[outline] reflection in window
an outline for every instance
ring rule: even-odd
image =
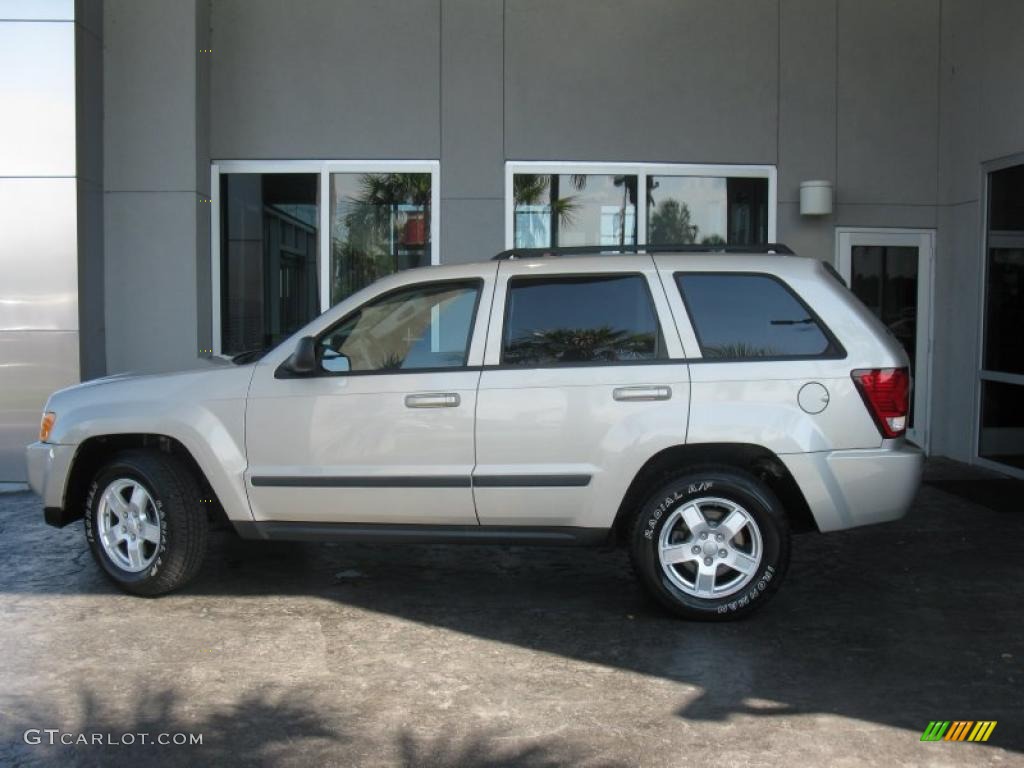
[[[529,367],[565,363],[608,363],[660,359],[665,357],[664,344],[645,279],[637,274],[604,277],[514,278],[509,283],[506,318],[503,337],[502,363]]]
[[[231,173],[220,176],[221,226],[221,348],[224,353],[231,354],[268,347],[295,331],[319,313],[317,260],[318,238],[318,174],[275,174]]]
[[[330,233],[331,237],[330,300],[333,305],[381,277],[403,269],[429,265],[431,260],[431,174],[424,173],[332,173],[330,179]]]
[[[390,293],[365,305],[321,338],[319,352],[323,369],[331,372],[403,370],[462,367],[466,362],[480,283],[474,282],[449,282],[415,286]]]
[[[648,243],[657,244],[747,245],[768,242],[768,180],[764,178],[741,178],[653,175],[647,177]]]
[[[816,321],[788,289],[773,278],[757,275],[690,273],[675,277],[694,325],[703,357],[736,360],[766,357],[801,357],[831,354],[836,351]]]
[[[514,247],[550,247],[584,245],[620,245],[635,244],[637,232],[636,209],[637,175],[553,174],[517,174],[513,175],[514,219]]]

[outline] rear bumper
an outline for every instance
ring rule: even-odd
[[[48,524],[60,527],[71,521],[64,512],[64,491],[70,465],[76,449],[74,445],[61,445],[36,442],[26,447],[26,458],[29,484],[33,491],[42,498],[45,510],[45,519]]]
[[[919,448],[899,440],[891,446],[876,449],[790,454],[780,456],[803,493],[819,529],[825,532],[900,519],[909,508],[920,484],[924,456]]]

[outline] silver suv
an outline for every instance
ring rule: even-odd
[[[27,447],[31,486],[44,500],[46,522],[59,526],[84,517],[86,538],[99,565],[121,588],[153,596],[177,588],[195,576],[205,555],[208,520],[223,515],[244,538],[541,544],[620,543],[628,547],[641,582],[668,610],[693,619],[729,619],[750,613],[776,592],[787,569],[792,530],[831,531],[896,519],[908,509],[919,483],[923,455],[905,440],[910,384],[907,355],[886,330],[821,261],[794,256],[782,245],[760,251],[639,248],[609,255],[597,248],[507,252],[487,262],[409,270],[384,278],[339,304],[269,351],[201,370],[162,375],[118,375],[56,392],[46,405],[39,442]]]

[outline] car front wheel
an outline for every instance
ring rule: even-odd
[[[206,512],[201,506],[199,485],[189,469],[172,455],[147,451],[126,451],[117,455],[96,474],[86,499],[85,530],[92,554],[105,573],[123,590],[138,595],[155,596],[177,589],[193,578],[200,569],[206,550],[208,524]]]
[[[646,502],[635,519],[631,539],[631,559],[642,582],[660,603],[679,616],[701,620],[728,620],[743,617],[760,607],[779,588],[789,561],[789,534],[786,516],[780,502],[767,486],[743,470],[712,466],[687,470],[670,477]]]

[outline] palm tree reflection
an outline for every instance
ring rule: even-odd
[[[595,328],[584,328],[570,329],[562,328],[539,331],[513,339],[505,352],[504,361],[512,364],[529,365],[578,362],[631,360],[653,358],[656,354],[656,342],[654,333],[631,333],[625,330],[617,330],[607,326]]]

